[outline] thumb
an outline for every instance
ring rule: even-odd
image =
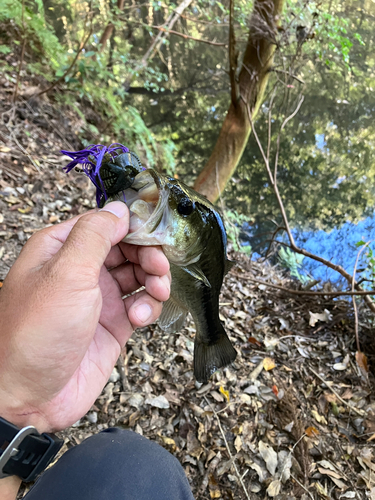
[[[127,235],[129,228],[129,211],[125,203],[118,201],[107,204],[103,209],[97,212],[90,213],[79,218],[72,229],[63,245],[55,257],[62,265],[66,264],[77,269],[84,267],[96,270],[98,275],[103,264],[112,247],[121,241]]]

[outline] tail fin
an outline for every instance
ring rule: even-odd
[[[211,375],[220,368],[225,367],[235,360],[237,353],[227,335],[221,324],[220,325],[221,330],[218,334],[218,340],[211,344],[203,342],[197,332],[195,339],[194,352],[194,374],[198,382],[207,382]]]

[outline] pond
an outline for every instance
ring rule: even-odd
[[[347,222],[340,226],[329,230],[303,230],[295,227],[292,231],[296,244],[310,252],[343,267],[347,271],[351,274],[353,273],[356,259],[359,249],[357,245],[358,241],[375,241],[375,212],[374,214],[357,223]],[[253,258],[258,258],[266,252],[269,245],[269,240],[272,234],[263,224],[250,226],[245,224],[242,229],[241,239],[244,243],[257,246],[253,254]],[[322,282],[330,282],[338,285],[347,286],[346,281],[335,271],[309,258],[304,258],[299,272],[310,276]],[[357,271],[361,271],[367,264],[364,250],[357,267]],[[288,242],[286,237],[281,237],[279,241]],[[370,248],[374,246],[370,242]]]

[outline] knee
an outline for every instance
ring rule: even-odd
[[[66,452],[60,459],[55,466],[45,472],[28,495],[25,500],[33,500],[34,498],[59,500],[63,498],[86,500],[137,498],[137,499],[152,498],[165,500],[171,498],[192,498],[190,489],[182,467],[176,458],[159,445],[131,431],[111,428],[87,439],[79,445]],[[48,496],[44,496],[44,491],[48,491]]]

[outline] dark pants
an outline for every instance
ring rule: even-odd
[[[159,445],[131,431],[110,428],[89,438],[77,446],[66,452],[55,465],[42,474],[29,493],[25,496],[25,500],[194,500],[191,490],[183,469],[177,459]]]

